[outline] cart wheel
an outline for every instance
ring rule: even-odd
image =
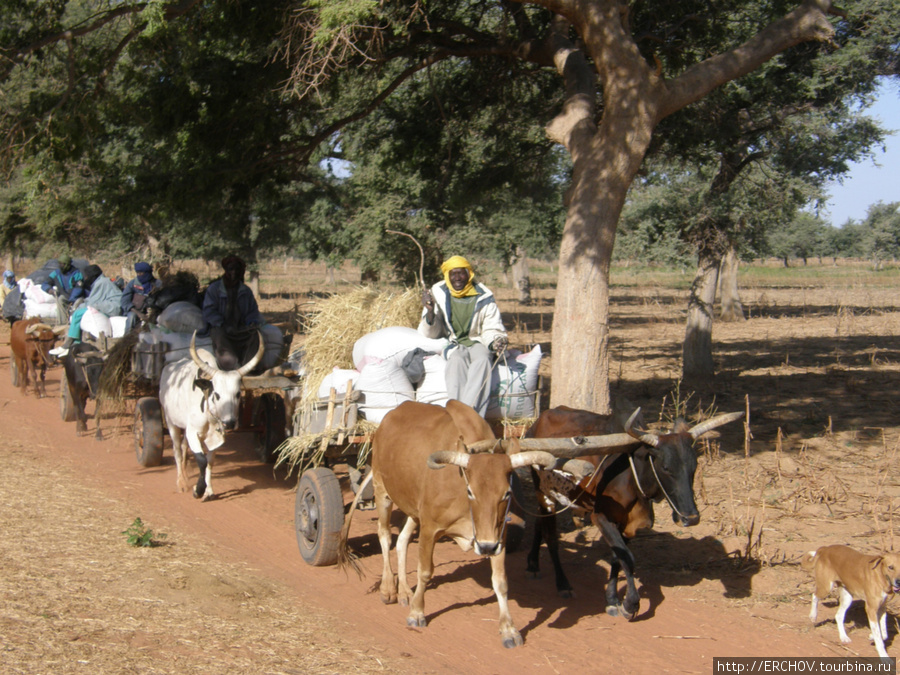
[[[66,375],[63,373],[60,385],[60,409],[61,419],[66,422],[73,422],[76,418],[76,413],[73,399],[68,384]]]
[[[286,438],[286,411],[284,399],[275,393],[261,396],[257,422],[263,426],[261,431],[256,432],[256,448],[260,461],[269,464],[274,463],[276,459],[275,452]]]
[[[15,358],[16,357],[10,357],[10,364],[11,382],[13,387],[18,387],[20,384],[19,378],[20,376]]]
[[[295,505],[295,526],[298,544],[302,558],[311,566],[324,566],[336,564],[341,531],[344,517],[343,498],[339,482],[333,471],[324,467],[318,467],[304,472],[299,482]]]
[[[135,450],[138,463],[144,467],[152,467],[157,466],[161,463],[163,451],[163,429],[161,407],[158,399],[151,397],[143,397],[138,400],[135,408],[133,433],[134,431]]]

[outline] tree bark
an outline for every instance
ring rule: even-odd
[[[745,317],[737,281],[740,261],[733,246],[728,249],[720,265],[719,284],[719,295],[721,304],[720,313],[720,319],[727,322],[744,321]]]
[[[518,290],[518,298],[520,303],[526,305],[530,305],[532,300],[531,294],[530,273],[527,257],[527,253],[521,246],[517,247],[515,260],[512,266],[512,278],[514,287]]]
[[[713,310],[718,277],[719,261],[717,257],[710,255],[702,255],[691,287],[686,331],[683,347],[683,370],[684,380],[689,383],[700,382],[716,374],[712,355],[712,338]]]

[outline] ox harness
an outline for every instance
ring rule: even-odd
[[[545,480],[541,480],[538,490],[545,496],[562,505],[563,509],[550,513],[530,513],[520,504],[527,514],[536,517],[549,517],[566,511],[571,508],[582,508],[586,510],[593,510],[586,496],[596,499],[616,476],[630,468],[631,472],[640,495],[647,500],[651,499],[642,487],[634,461],[634,451],[620,454],[605,470],[601,471],[610,455],[604,455],[593,473],[588,477],[584,477],[576,483],[569,478],[569,473],[554,469],[544,473],[558,479],[549,481],[550,485],[545,486]],[[672,510],[681,518],[685,517],[676,506],[660,480],[651,453],[649,461],[656,483]],[[596,485],[592,485],[599,474],[600,478]],[[573,494],[572,487],[578,487],[578,492]]]

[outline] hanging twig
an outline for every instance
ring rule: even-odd
[[[387,229],[384,232],[405,236],[413,240],[413,241],[419,249],[420,253],[420,266],[419,281],[422,286],[423,290],[427,290],[424,280],[424,251],[422,246],[414,236],[408,233]]]

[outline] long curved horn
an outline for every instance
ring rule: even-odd
[[[517,453],[510,456],[513,469],[519,468],[524,466],[539,465],[548,469],[553,467],[556,462],[556,457],[549,452],[539,451],[531,451]]]
[[[200,358],[197,352],[195,343],[197,331],[195,330],[192,336],[190,346],[190,352],[191,358],[205,376],[211,379],[218,371],[218,369],[211,366]]]
[[[559,458],[573,458],[591,455],[606,455],[624,452],[642,441],[624,433],[618,433],[599,436],[594,436],[567,438],[525,438],[517,440],[523,452],[532,451],[545,451]],[[470,445],[469,449],[470,453],[474,446]]]
[[[467,468],[470,455],[466,453],[455,451],[443,450],[432,453],[428,458],[427,463],[428,467],[432,469],[441,469],[450,464],[459,466],[463,468]]]
[[[265,345],[262,332],[258,330],[259,340],[259,347],[254,357],[246,364],[240,367],[237,371],[242,377],[254,369],[261,359],[265,351]]]
[[[46,330],[52,331],[52,327],[48,324],[44,323],[36,323],[29,326],[25,329],[26,334],[33,334],[39,331]]]
[[[736,412],[732,413],[727,413],[714,417],[691,428],[689,432],[694,440],[703,434],[713,429],[736,420],[742,418],[744,414],[743,412]]]
[[[628,435],[652,447],[658,447],[660,442],[659,436],[647,431],[638,431],[633,428],[634,421],[638,416],[642,408],[638,407],[627,420],[625,424],[625,430]]]

